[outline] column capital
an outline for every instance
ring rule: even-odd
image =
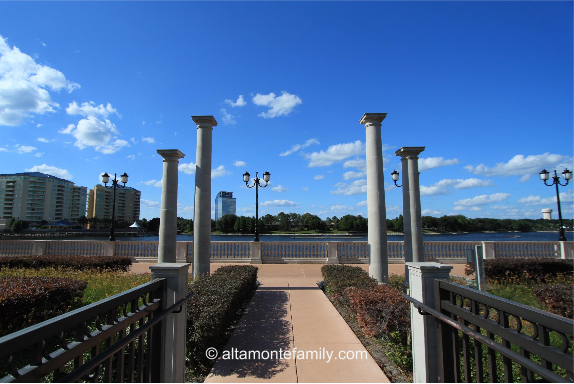
[[[166,161],[176,161],[180,159],[180,158],[184,158],[185,156],[182,152],[176,149],[166,149],[164,150],[157,150],[157,153],[163,157],[165,162]]]
[[[211,115],[202,115],[200,116],[191,116],[193,121],[196,123],[198,128],[208,126],[210,127],[217,126],[217,122],[213,116]]]
[[[360,124],[369,124],[367,123],[376,124],[381,124],[384,119],[386,118],[387,114],[388,113],[365,113],[360,120]]]
[[[397,156],[401,156],[402,158],[415,156],[415,157],[425,150],[425,147],[402,147],[394,153]]]

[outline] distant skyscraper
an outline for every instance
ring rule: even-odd
[[[223,215],[230,214],[236,215],[236,200],[233,196],[233,192],[220,191],[217,195],[215,201],[215,220],[218,221]]]

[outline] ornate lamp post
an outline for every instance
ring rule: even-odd
[[[254,241],[259,243],[258,224],[258,187],[264,188],[267,186],[270,179],[270,174],[267,170],[263,175],[263,180],[265,181],[265,185],[260,184],[261,179],[258,178],[258,172],[256,172],[256,178],[253,179],[254,182],[252,186],[249,186],[250,175],[247,171],[243,176],[243,180],[248,188],[256,187],[256,205],[255,236]]]
[[[549,185],[546,180],[549,180],[550,176],[549,172],[544,169],[539,174],[541,179],[546,186],[556,185],[556,192],[558,209],[559,219],[559,241],[566,241],[563,225],[562,217],[561,212],[561,207],[559,193],[559,185],[564,186],[568,185],[569,180],[572,178],[573,173],[567,169],[566,169],[561,173],[566,181],[565,185],[560,183],[560,178],[557,174],[556,170],[554,170],[553,182]]]
[[[402,185],[398,185],[397,182],[399,178],[399,171],[398,173],[395,169],[391,174],[392,179],[397,187],[402,187]]]
[[[112,218],[112,222],[110,234],[110,241],[115,241],[115,237],[114,233],[115,229],[115,212],[116,190],[118,188],[125,188],[125,185],[128,181],[128,175],[124,171],[124,174],[120,176],[122,181],[123,185],[119,185],[120,180],[117,179],[117,173],[114,174],[114,178],[111,186],[107,186],[107,184],[110,180],[110,175],[108,175],[106,171],[105,173],[101,175],[101,180],[104,184],[104,188],[113,188],[113,195]]]

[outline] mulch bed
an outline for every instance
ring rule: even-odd
[[[401,369],[387,357],[387,354],[392,353],[391,349],[380,343],[373,337],[369,337],[365,336],[357,321],[356,314],[350,309],[340,304],[331,297],[331,295],[325,292],[325,294],[361,342],[390,381],[394,383],[400,383],[413,382],[412,373],[405,372]]]

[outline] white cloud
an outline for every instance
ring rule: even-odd
[[[430,157],[428,158],[418,158],[418,164],[419,172],[423,172],[434,168],[451,165],[458,164],[459,160],[455,158],[454,159],[446,160],[442,157]]]
[[[279,192],[283,192],[288,190],[289,189],[282,186],[283,185],[279,185],[277,186],[272,188],[273,191]]]
[[[367,200],[363,200],[365,201],[362,201],[356,204],[358,206],[367,206],[368,204],[367,205]]]
[[[11,126],[17,126],[26,118],[32,115],[54,112],[60,105],[52,100],[48,90],[57,91],[65,89],[71,92],[81,86],[66,79],[63,73],[52,68],[38,64],[28,55],[23,53],[16,47],[10,48],[4,38],[0,35],[0,125]]]
[[[362,194],[367,192],[367,179],[360,179],[353,182],[353,183],[349,184],[342,182],[335,184],[335,188],[336,186],[338,190],[330,191],[331,194],[342,195],[349,195]]]
[[[557,202],[556,196],[546,197],[548,198],[542,198],[539,196],[534,196],[532,195],[525,198],[518,199],[518,203],[526,204],[527,206],[540,205],[550,205],[554,206]],[[560,193],[560,199],[561,203],[567,203],[574,202],[574,191],[570,190],[569,191]]]
[[[16,152],[19,154],[29,153],[34,151],[38,149],[37,148],[32,146],[22,146],[18,144],[16,144]]]
[[[142,121],[142,126],[145,126],[146,122],[147,121]]]
[[[231,172],[226,170],[224,166],[225,165],[220,165],[220,166],[214,169],[212,169],[211,174],[211,179],[223,176],[230,175],[231,173]]]
[[[290,94],[282,90],[282,95],[278,97],[273,93],[267,95],[257,94],[253,98],[254,105],[270,107],[269,111],[260,113],[259,116],[266,118],[272,118],[283,115],[287,115],[292,112],[295,107],[299,104],[302,104],[302,100],[296,95]]]
[[[239,95],[239,96],[236,102],[232,102],[234,101],[227,99],[223,102],[227,103],[233,107],[241,107],[246,105],[247,104],[243,97],[243,95]]]
[[[228,113],[226,109],[225,108],[221,108],[220,110],[220,114],[221,112],[223,116],[223,120],[224,124],[228,124],[231,125],[236,124],[236,121],[234,116]]]
[[[145,199],[141,199],[141,206],[144,208],[158,208],[160,207],[160,203],[158,202]]]
[[[137,144],[139,142],[135,140],[135,137],[133,137],[129,140],[131,140],[133,144]]]
[[[280,156],[287,156],[302,149],[314,144],[319,145],[320,143],[317,139],[313,138],[312,138],[308,140],[303,144],[298,144],[294,145],[291,149],[284,152],[279,155]]]
[[[10,151],[6,148],[1,148],[0,146],[0,152],[7,152]]]
[[[115,113],[119,117],[121,117],[115,108],[109,103],[105,106],[103,104],[97,105],[92,101],[82,103],[80,107],[74,100],[66,109],[66,112],[70,115],[80,115],[85,117],[92,116],[98,116],[103,118],[107,118],[111,114]]]
[[[243,167],[247,166],[246,162],[240,160],[236,160],[233,165],[239,167]]]
[[[45,152],[39,152],[34,155],[36,157],[42,157],[44,153]]]
[[[36,165],[28,169],[25,169],[25,171],[32,172],[39,172],[43,173],[62,178],[67,180],[71,180],[73,177],[67,170],[59,168],[52,166],[48,166],[47,164],[43,164],[41,165]]]
[[[75,146],[81,149],[83,149],[89,146],[95,147],[95,150],[105,154],[115,153],[123,147],[129,146],[127,141],[116,138],[119,133],[113,123],[106,119],[103,121],[93,116],[89,116],[85,119],[80,120],[76,126],[71,124],[66,128],[59,131],[60,133],[69,134],[76,138]]]
[[[287,200],[274,200],[272,201],[266,201],[260,204],[262,206],[272,206],[276,207],[289,206],[297,206],[300,204],[299,203]]]
[[[308,192],[309,190],[309,188],[307,187],[303,187],[301,188],[304,192]]]
[[[132,161],[135,160],[136,156],[134,155],[129,155],[125,157],[128,158],[132,160]]]
[[[484,205],[492,203],[500,202],[507,199],[511,195],[507,193],[496,193],[489,195],[483,195],[477,196],[473,198],[469,198],[460,200],[454,202],[455,206],[467,206]]]
[[[489,176],[507,177],[510,176],[522,176],[521,182],[527,181],[531,175],[536,175],[544,168],[562,168],[572,166],[572,158],[570,157],[557,154],[551,154],[547,152],[540,155],[530,155],[525,157],[524,155],[517,155],[505,163],[498,163],[493,167],[489,167],[483,164],[474,167],[470,165],[465,167],[468,171],[478,174]]]
[[[364,172],[366,172],[366,163],[365,159],[360,159],[359,158],[352,160],[348,160],[343,163],[343,168],[356,168]]]
[[[365,172],[360,172],[348,171],[343,174],[343,178],[346,180],[350,180],[351,179],[364,177],[366,176]]]
[[[325,178],[325,176],[321,174],[319,175],[317,175],[312,178],[315,180],[320,180]]]
[[[139,183],[142,183],[148,186],[150,186],[152,185],[156,187],[161,187],[162,185],[162,180],[160,179],[159,181],[154,179],[151,180],[142,182]]]
[[[335,205],[331,206],[331,211],[336,212],[346,212],[354,210],[354,207],[352,207],[340,204]]]
[[[35,126],[37,127],[38,127],[38,128],[42,126],[43,125],[39,123]]]
[[[435,216],[444,215],[444,211],[436,210],[426,209],[421,212],[421,215],[428,216]]]
[[[471,179],[463,179],[465,180],[458,179],[459,183],[455,185],[454,186],[455,189],[464,189],[480,187],[484,187],[495,186],[495,184],[490,180],[482,180],[474,178],[469,178]]]
[[[147,143],[155,143],[155,138],[151,137],[142,137],[142,141],[146,142]]]
[[[468,179],[444,179],[430,186],[420,186],[420,192],[421,196],[427,196],[444,195],[453,193],[446,188],[452,186],[456,189],[466,189],[480,187],[495,186],[490,180],[481,180],[474,178]]]
[[[187,174],[195,174],[196,170],[196,164],[192,162],[188,163],[183,163],[179,164],[178,169],[183,172]]]
[[[336,162],[340,162],[349,157],[363,155],[365,152],[365,145],[359,140],[354,142],[343,144],[338,144],[328,147],[327,151],[314,152],[310,154],[306,154],[305,156],[309,161],[308,167],[318,167],[329,166]]]
[[[48,143],[50,141],[42,137],[38,137],[40,138],[37,138],[37,140],[44,143]]]

